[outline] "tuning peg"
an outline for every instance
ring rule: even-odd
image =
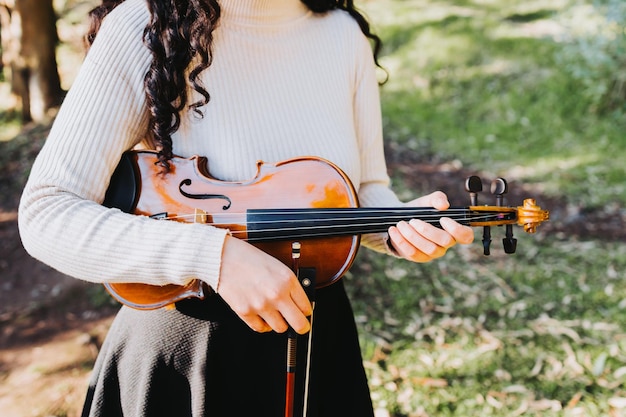
[[[465,190],[470,193],[470,199],[472,207],[477,205],[477,193],[482,192],[483,188],[481,179],[477,176],[471,176],[466,179],[465,184]]]
[[[503,206],[503,201],[504,195],[508,190],[508,184],[504,178],[497,178],[491,182],[491,193],[496,196],[496,206]]]
[[[508,185],[505,179],[501,178],[497,178],[491,182],[491,193],[496,196],[496,206],[503,206],[503,199],[504,195],[508,190]],[[509,224],[505,226],[506,230],[505,238],[502,239],[505,253],[509,254],[513,254],[516,250],[517,240],[513,236],[513,226]]]
[[[471,206],[478,206],[477,194],[483,190],[482,181],[478,176],[471,176],[466,179],[465,186],[465,190],[470,193]],[[483,229],[483,239],[482,239],[484,255],[490,255],[490,251],[491,237],[490,226],[484,226]]]
[[[516,249],[517,241],[518,240],[513,237],[513,226],[507,223],[506,228],[506,237],[502,239],[505,253],[510,254],[511,254],[515,253]]]
[[[490,226],[484,226],[483,229],[483,236],[482,240],[483,246],[483,252],[485,256],[489,256],[490,254],[491,235]]]

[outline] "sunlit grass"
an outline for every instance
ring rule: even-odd
[[[11,140],[20,132],[21,128],[21,122],[18,118],[10,117],[4,120],[2,115],[0,115],[0,126],[1,124],[0,133],[0,142],[5,142]]]
[[[566,232],[553,236],[543,235],[541,226],[536,236],[517,231],[518,251],[512,256],[501,253],[501,228],[492,230],[492,256],[483,257],[478,230],[475,244],[450,251],[443,259],[424,265],[414,265],[364,251],[347,279],[362,333],[362,346],[372,384],[374,402],[381,416],[621,416],[626,414],[626,251],[622,244],[571,239]],[[382,62],[392,76],[382,90],[385,138],[427,158],[454,162],[469,169],[518,181],[536,194],[557,197],[574,207],[620,212],[626,203],[626,119],[623,112],[597,113],[585,93],[585,85],[572,76],[562,53],[572,28],[591,30],[597,19],[582,2],[502,1],[448,1],[391,0],[367,2],[367,9],[386,45]],[[568,24],[585,16],[590,19],[584,26]],[[556,221],[569,207],[554,207]],[[572,218],[573,225],[585,218]]]
[[[391,410],[392,415],[442,415],[446,416],[491,415],[497,416],[528,415],[556,416],[568,411],[572,415],[602,416],[625,409],[621,402],[626,395],[626,295],[625,277],[626,265],[626,249],[618,243],[606,244],[590,241],[564,241],[520,235],[518,254],[512,256],[502,254],[496,243],[491,257],[484,257],[477,246],[456,248],[443,259],[427,265],[413,265],[367,252],[361,252],[361,266],[354,269],[348,279],[362,333],[363,348],[378,407]]]
[[[10,85],[6,82],[1,82],[0,85],[0,104],[0,142],[5,142],[11,139],[17,135],[21,129],[21,120],[14,108],[13,100],[10,97]]]
[[[466,165],[500,175],[524,175],[515,178],[552,193],[565,191],[581,204],[596,207],[615,201],[625,203],[623,162],[626,158],[626,118],[622,112],[602,116],[594,113],[593,107],[584,94],[585,85],[568,74],[560,57],[568,31],[572,27],[562,15],[569,10],[563,1],[546,6],[541,2],[477,2],[411,1],[366,2],[386,45],[382,62],[392,76],[383,89],[383,108],[387,139],[405,144],[415,151],[460,160]],[[541,174],[555,167],[558,174],[546,176]],[[569,164],[583,155],[586,163]],[[555,161],[544,166],[539,165],[539,161]]]

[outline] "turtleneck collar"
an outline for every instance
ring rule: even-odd
[[[255,25],[272,25],[289,23],[300,18],[309,13],[308,7],[300,0],[221,0],[220,4],[222,11],[222,20],[238,24]]]

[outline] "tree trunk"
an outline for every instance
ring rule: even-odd
[[[11,70],[11,90],[21,104],[23,122],[33,121],[44,121],[50,110],[58,106],[62,100],[64,93],[61,87],[56,60],[56,47],[58,43],[58,37],[56,27],[56,15],[53,8],[52,0],[14,0],[14,4],[9,4],[9,0],[3,0],[10,12],[10,26],[8,31],[3,26],[3,50],[7,63]]]
[[[0,0],[0,75],[3,76],[4,75],[3,71],[5,66],[6,44],[5,39],[9,33],[10,19],[10,10],[4,0]]]

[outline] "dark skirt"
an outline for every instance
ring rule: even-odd
[[[259,334],[249,329],[216,294],[204,300],[185,300],[172,309],[140,311],[123,306],[111,327],[96,362],[82,415],[107,417],[130,416],[220,417],[285,416],[286,356],[286,334],[267,333]],[[341,281],[317,291],[313,327],[307,416],[332,417],[348,416],[365,417],[373,416],[372,404],[362,361],[353,313]],[[294,416],[302,415],[307,347],[307,336],[299,336],[298,347]]]

